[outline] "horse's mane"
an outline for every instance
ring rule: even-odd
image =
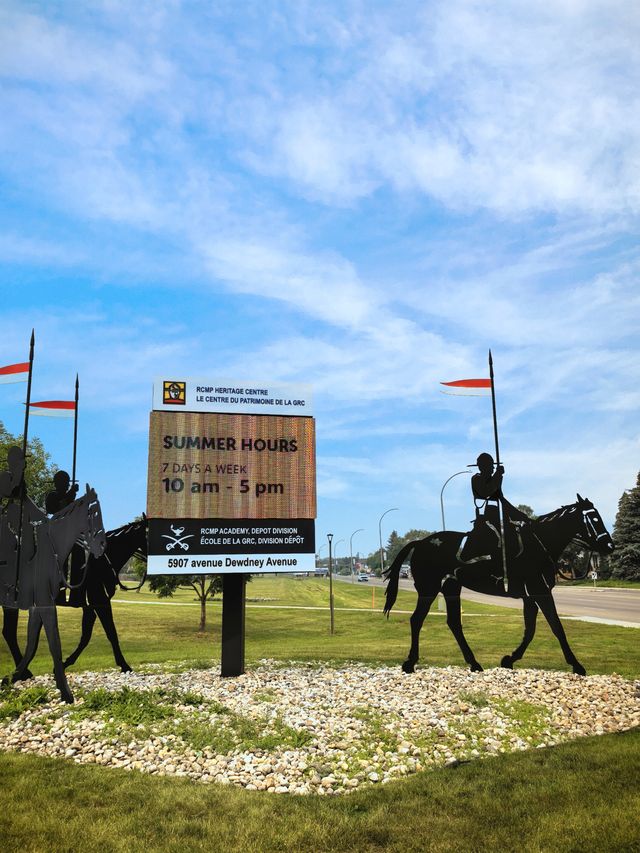
[[[574,504],[564,505],[554,511],[544,514],[539,515],[535,520],[536,522],[543,523],[555,520],[577,509],[579,505],[578,503],[572,503]]]
[[[136,521],[130,522],[112,530],[107,531],[106,535],[108,539],[126,535],[135,529],[138,529],[141,525],[146,524],[144,518]]]
[[[106,559],[115,569],[115,564],[119,564],[117,571],[133,556],[138,556],[146,560],[146,548],[140,546],[133,552],[129,551],[130,544],[128,541],[130,534],[136,534],[142,529],[146,528],[146,519],[141,519],[136,521],[130,522],[118,528],[106,532],[107,542],[107,547],[102,559]]]

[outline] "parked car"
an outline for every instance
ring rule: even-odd
[[[369,580],[369,576],[368,574],[364,572],[360,572],[358,575],[357,580],[359,582],[368,582]]]
[[[399,576],[401,578],[409,578],[410,576],[410,568],[409,564],[403,564],[400,569]]]

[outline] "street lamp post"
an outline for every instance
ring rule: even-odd
[[[316,567],[318,567],[320,560],[320,554],[322,549],[327,547],[326,543],[322,543],[318,548],[318,551],[316,555]]]
[[[357,533],[361,532],[365,529],[358,529],[351,534],[350,541],[350,571],[352,584],[354,581],[354,572],[353,555],[352,542],[353,538]]]
[[[332,636],[334,633],[334,604],[332,580],[332,547],[333,533],[327,534],[329,553],[329,575],[330,597],[330,632]]]
[[[447,484],[454,478],[462,474],[471,474],[472,472],[467,469],[457,472],[450,476],[445,482],[442,487],[440,495],[441,510],[442,522],[442,529],[446,531],[443,496],[444,490]]]
[[[338,569],[339,571],[339,566],[337,560],[337,551],[338,547],[340,544],[346,542],[344,538],[337,540],[333,545],[333,556],[337,571]]]
[[[382,537],[381,522],[385,515],[392,511],[398,511],[398,508],[390,508],[383,513],[380,517],[379,522],[379,534],[380,554],[381,570],[381,574],[384,573],[384,554],[382,541]]]

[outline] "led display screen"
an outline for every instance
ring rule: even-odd
[[[315,463],[315,421],[310,417],[169,411],[152,411],[150,417],[150,433],[147,501],[147,515],[152,519],[314,519],[316,514]]]

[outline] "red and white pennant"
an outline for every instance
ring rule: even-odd
[[[29,370],[29,362],[18,363],[0,367],[0,384],[16,383],[28,380]]]
[[[49,400],[51,401],[45,401],[30,403],[30,410],[32,415],[69,418],[73,418],[76,410],[76,405],[74,401]]]
[[[441,382],[440,384],[456,390],[441,390],[441,393],[462,396],[487,396],[491,393],[492,381],[490,378],[478,378],[474,379],[465,379],[448,382]]]

